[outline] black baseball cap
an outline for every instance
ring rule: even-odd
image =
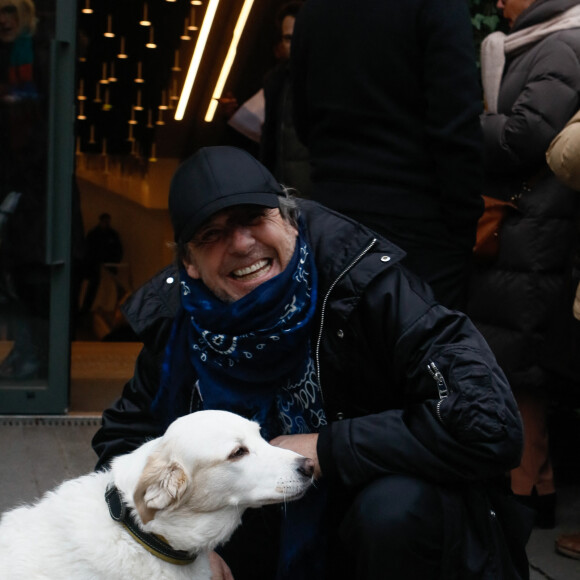
[[[184,243],[191,240],[196,231],[210,216],[219,211],[232,206],[250,204],[273,208],[280,208],[279,197],[285,195],[282,187],[265,167],[246,151],[231,146],[214,146],[201,148],[178,167],[171,181],[169,196],[169,210],[176,242]]]

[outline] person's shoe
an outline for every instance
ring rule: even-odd
[[[580,532],[575,534],[568,534],[559,536],[556,541],[556,551],[561,554],[576,559],[580,559]]]

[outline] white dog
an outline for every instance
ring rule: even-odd
[[[194,579],[211,577],[207,553],[228,539],[238,525],[245,508],[297,499],[305,493],[312,481],[313,461],[288,450],[271,446],[260,437],[258,425],[237,415],[221,411],[201,411],[178,419],[170,426],[164,436],[147,443],[131,453],[114,459],[110,470],[97,472],[64,482],[33,506],[20,507],[5,513],[0,521],[0,579],[5,580],[66,580]]]

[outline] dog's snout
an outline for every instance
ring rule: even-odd
[[[312,477],[314,473],[314,467],[315,465],[313,460],[308,458],[301,459],[297,469],[301,474],[308,478]]]

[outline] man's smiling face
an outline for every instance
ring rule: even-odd
[[[234,302],[248,294],[258,286],[284,271],[293,256],[298,232],[294,227],[283,219],[278,209],[271,209],[253,205],[244,205],[226,209],[215,214],[200,227],[189,244],[188,258],[184,262],[187,273],[191,278],[200,279],[223,302]]]

